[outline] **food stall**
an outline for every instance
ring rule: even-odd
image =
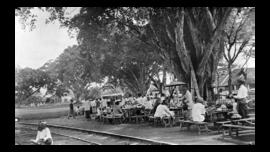
[[[187,84],[183,82],[177,81],[178,82],[173,82],[167,85],[164,86],[169,88],[170,98],[174,97],[173,96],[174,90],[178,87],[179,90],[179,87],[184,86],[188,85]]]

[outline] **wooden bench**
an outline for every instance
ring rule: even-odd
[[[105,116],[102,116],[103,123],[111,121],[113,125],[114,124],[118,121],[121,125],[122,121],[122,117],[115,116],[109,115]]]
[[[220,133],[221,128],[222,130],[223,125],[227,124],[231,124],[233,122],[231,121],[219,121],[221,122],[216,122],[213,124],[217,125],[218,129],[218,133]]]
[[[154,126],[158,126],[159,124],[164,127],[167,128],[165,127],[171,126],[171,128],[174,122],[174,120],[170,120],[172,119],[170,117],[166,117],[160,118],[161,117],[148,116],[148,118],[149,122],[153,124]]]
[[[229,135],[232,136],[232,132],[235,131],[236,132],[236,136],[240,135],[239,134],[239,130],[250,130],[255,131],[255,127],[251,126],[236,125],[228,124],[224,124],[223,127],[224,128],[223,131],[223,138],[225,136],[226,132],[225,128],[229,128]]]
[[[208,135],[209,130],[208,127],[208,123],[206,122],[200,122],[188,120],[182,120],[178,121],[180,122],[180,132],[184,124],[188,125],[185,127],[189,128],[187,129],[190,130],[190,126],[193,125],[195,125],[198,129],[198,133],[200,136],[201,132],[202,131],[206,131]],[[200,128],[202,125],[203,129]]]
[[[137,123],[142,122],[144,119],[145,115],[135,115],[137,116],[133,116],[129,117],[131,118],[131,123],[132,121],[133,120],[134,120],[136,124]]]

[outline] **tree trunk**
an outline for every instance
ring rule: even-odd
[[[200,92],[201,88],[200,90],[199,87],[200,83],[199,85],[196,77],[195,72],[192,66],[191,71],[191,77],[192,83],[190,84],[192,84],[191,88],[194,89],[194,90],[196,94],[196,96],[201,97]]]
[[[228,66],[228,76],[229,74],[228,82],[229,94],[233,93],[232,92],[232,74],[231,63],[229,63]]]
[[[165,90],[166,78],[167,77],[166,73],[166,69],[164,67],[163,71],[163,75],[162,86],[162,90]]]

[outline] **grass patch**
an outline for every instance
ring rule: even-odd
[[[56,109],[51,109],[45,110],[47,109],[31,110],[32,111],[24,109],[24,111],[21,111],[17,113],[15,113],[15,116],[21,118],[21,120],[33,120],[31,119],[36,120],[41,119],[58,118],[63,116],[67,116],[69,109],[67,108],[58,109],[60,108]]]

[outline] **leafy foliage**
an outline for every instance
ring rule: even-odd
[[[52,89],[54,85],[54,82],[47,73],[38,69],[39,70],[35,70],[30,68],[25,68],[20,70],[15,73],[15,79],[16,77],[15,84],[15,98],[17,102],[20,101],[24,100],[32,95],[36,92],[42,87],[47,87],[48,90]]]
[[[96,69],[97,75],[108,75],[118,83],[123,83],[127,85],[130,82],[132,86],[136,86],[136,79],[132,81],[132,76],[140,79],[138,87],[142,88],[146,79],[145,76],[148,70],[156,64],[160,65],[158,61],[152,62],[151,58],[144,58],[150,52],[162,59],[162,65],[169,65],[178,79],[193,84],[197,95],[204,94],[208,94],[203,90],[208,90],[215,77],[216,69],[224,48],[222,31],[224,30],[226,22],[233,8],[200,7],[188,8],[163,8],[141,7],[137,8],[131,7],[84,7],[80,9],[80,13],[71,18],[65,18],[66,8],[49,7],[44,9],[51,13],[50,21],[58,20],[65,26],[72,30],[77,30],[78,34],[77,39],[83,54],[91,66],[102,67],[105,69],[110,69],[114,68],[116,70],[101,70],[101,73]],[[137,59],[129,58],[129,54],[135,53],[138,48],[143,51],[143,55],[138,52]],[[130,44],[129,48],[131,52],[123,48],[124,44],[117,39],[123,40],[124,43]],[[118,55],[123,56],[117,59],[114,59],[114,55]],[[141,49],[147,46],[152,49]],[[132,42],[137,45],[133,49]],[[129,63],[124,59],[129,59]],[[136,87],[132,89],[136,92]],[[130,39],[131,43],[127,43]],[[168,63],[163,62],[168,60]]]

